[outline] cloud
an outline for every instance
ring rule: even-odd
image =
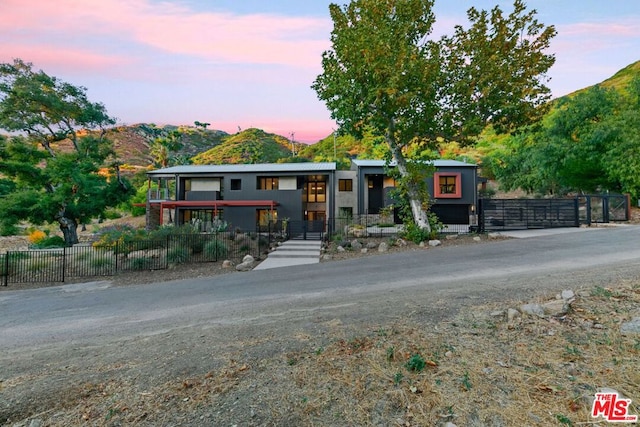
[[[558,30],[563,36],[570,37],[581,37],[586,36],[590,38],[597,38],[602,37],[606,38],[629,37],[640,37],[640,19],[627,19],[627,20],[612,22],[585,22],[570,24],[558,25]]]
[[[36,0],[3,0],[3,10],[0,16],[0,26],[3,34],[21,38],[24,44],[39,46],[43,39],[59,45],[87,49],[95,48],[95,52],[129,52],[148,48],[159,54],[181,55],[201,58],[221,63],[278,64],[289,66],[318,68],[322,51],[329,47],[328,37],[331,27],[330,19],[259,14],[249,15],[236,15],[228,13],[198,12],[180,4],[165,2],[153,3],[149,0],[105,0],[90,2],[75,0],[57,0],[53,2],[44,2]]]
[[[558,35],[552,42],[551,51],[556,55],[556,63],[549,72],[553,79],[550,85],[555,96],[561,96],[582,88],[596,84],[610,77],[622,68],[638,60],[637,53],[637,47],[640,40],[640,18],[628,18],[624,20],[611,21],[585,22],[557,25]]]
[[[33,68],[42,69],[50,75],[49,69],[53,69],[71,74],[80,69],[84,71],[100,72],[106,69],[117,69],[124,66],[130,65],[132,61],[130,57],[98,53],[86,49],[68,48],[44,43],[37,46],[25,44],[12,44],[4,41],[0,41],[0,52],[2,52],[1,62],[10,62],[14,59],[20,58],[27,62],[37,62]]]

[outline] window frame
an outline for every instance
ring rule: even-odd
[[[462,182],[461,178],[462,174],[459,172],[435,172],[434,175],[434,198],[438,199],[440,198],[449,199],[458,198],[456,199],[462,198]],[[441,192],[440,178],[455,178],[454,190],[452,193],[446,192]]]
[[[256,190],[267,191],[279,190],[279,177],[275,176],[258,176],[257,179]]]
[[[338,191],[343,192],[352,192],[353,190],[353,179],[347,179],[349,178],[345,179],[339,179],[338,182]]]
[[[241,191],[242,189],[242,179],[240,178],[231,178],[230,181],[230,191]],[[237,184],[237,188],[233,188],[235,187],[234,184]]]

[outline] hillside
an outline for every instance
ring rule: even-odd
[[[629,86],[632,80],[640,75],[640,60],[618,71],[615,75],[608,79],[602,82],[602,86],[606,87],[610,87],[625,92]]]
[[[210,149],[195,155],[192,159],[193,164],[240,164],[263,163],[272,163],[280,161],[290,161],[293,157],[291,143],[289,140],[279,135],[264,132],[263,130],[252,128],[224,138],[220,144]]]
[[[172,153],[174,157],[188,159],[219,144],[228,134],[222,131],[201,129],[189,126],[174,126],[170,125],[159,127],[151,124],[138,124],[130,126],[121,126],[110,129],[107,134],[114,142],[116,152],[121,160],[127,165],[133,168],[146,168],[154,162],[150,151],[150,145],[157,136],[176,130],[180,133],[181,148]]]
[[[614,89],[626,95],[629,86],[632,80],[640,75],[640,61],[637,61],[616,72],[613,76],[597,84],[580,89],[565,96],[557,99],[560,100],[567,97],[571,97],[579,93],[582,93],[590,89],[594,86],[598,85],[604,88],[609,88]]]
[[[640,158],[636,155],[640,149],[640,74],[640,60],[617,72],[611,77],[599,83],[554,100],[549,111],[539,124],[525,129],[511,137],[488,136],[481,143],[484,149],[482,163],[484,176],[493,176],[498,180],[502,191],[519,190],[541,196],[573,194],[594,194],[607,192],[619,194],[630,194],[633,199],[640,196],[640,177],[637,172],[640,165]]]
[[[319,162],[330,161],[336,161],[339,169],[349,169],[351,159],[357,158],[378,159],[383,159],[386,151],[386,144],[382,141],[377,141],[373,136],[366,134],[361,140],[349,135],[335,136],[332,134],[317,143],[306,146],[300,151],[299,156],[307,158],[311,161]]]

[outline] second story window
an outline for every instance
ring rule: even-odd
[[[434,173],[434,198],[462,198],[461,177],[461,173]]]
[[[303,191],[303,202],[316,203],[322,203],[326,202],[326,182],[322,181],[310,181],[312,182],[305,183]]]
[[[353,191],[352,188],[353,182],[352,184],[352,179],[339,179],[339,191],[344,192],[349,192]]]
[[[257,180],[257,189],[260,190],[278,190],[279,186],[279,181],[278,177],[258,177]]]
[[[230,182],[230,189],[234,191],[242,190],[241,189],[241,179],[231,179]]]

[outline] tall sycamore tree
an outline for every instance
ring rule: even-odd
[[[540,118],[550,97],[546,73],[556,59],[545,52],[556,32],[552,26],[545,27],[536,20],[536,10],[528,11],[522,0],[515,0],[512,13],[506,15],[498,6],[489,11],[468,9],[468,27],[456,26],[452,35],[436,39],[431,35],[435,21],[432,0],[354,0],[343,7],[332,3],[329,7],[334,26],[331,36],[332,47],[322,54],[323,73],[317,77],[312,86],[320,99],[324,101],[342,131],[357,135],[368,127],[385,140],[400,177],[400,186],[408,200],[415,225],[422,229],[430,230],[427,213],[429,200],[424,191],[423,163],[434,150],[438,141],[456,141],[470,144],[486,126],[493,125],[498,132],[508,132]]]
[[[132,194],[131,186],[120,174],[112,142],[106,138],[106,127],[114,124],[115,120],[108,116],[103,104],[90,102],[86,95],[86,89],[64,82],[41,71],[33,71],[32,65],[18,59],[11,63],[0,64],[0,129],[12,132],[15,136],[0,138],[0,188],[2,200],[0,204],[0,221],[4,228],[11,227],[21,220],[27,220],[35,224],[58,223],[68,246],[78,242],[77,225],[104,214],[106,208],[116,206]]]

